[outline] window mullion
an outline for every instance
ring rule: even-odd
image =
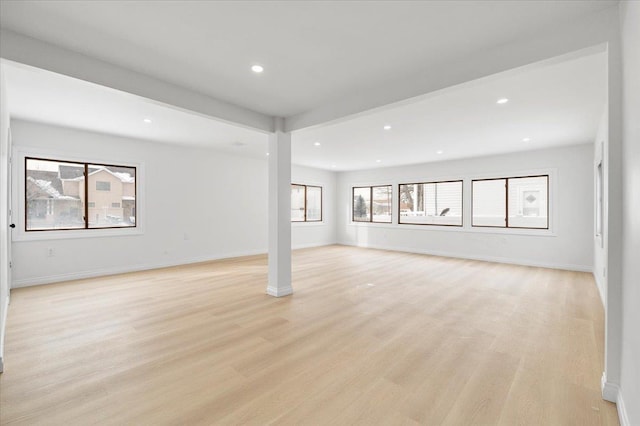
[[[308,209],[307,202],[308,202],[307,197],[307,185],[304,185],[304,222],[307,222],[307,207]]]
[[[88,170],[88,165],[86,162],[84,165],[84,178],[85,182],[84,189],[84,197],[85,201],[84,206],[84,215],[85,229],[88,229],[88,222],[89,218],[88,211],[88,192],[89,194],[88,187],[89,183],[88,178],[89,177]]]
[[[508,177],[505,181],[505,227],[509,229],[509,179]]]

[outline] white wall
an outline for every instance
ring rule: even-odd
[[[21,121],[12,120],[12,130],[15,150],[57,153],[62,160],[69,155],[91,161],[142,163],[144,175],[139,179],[142,186],[143,205],[139,207],[139,220],[144,230],[142,235],[108,236],[96,238],[70,238],[23,241],[13,240],[14,287],[127,271],[267,252],[267,160],[229,155],[211,150],[145,141]],[[301,225],[292,230],[293,246],[329,244],[334,242],[335,228],[330,213],[326,223],[309,229]],[[291,176],[295,181],[326,185],[329,198],[333,193],[334,178],[331,173],[295,166]],[[53,249],[55,256],[47,257],[49,247]],[[21,220],[16,220],[18,227],[24,226]]]
[[[3,370],[4,338],[5,327],[9,295],[10,278],[8,248],[8,235],[9,230],[8,225],[7,211],[8,189],[7,183],[9,174],[8,153],[8,136],[10,120],[3,66],[0,63],[0,373]]]
[[[593,264],[593,213],[592,209],[593,197],[593,149],[590,144],[571,147],[417,165],[340,173],[338,177],[338,242],[344,244],[503,262],[578,270],[591,271]],[[536,173],[551,171],[551,231],[541,230],[493,230],[470,228],[470,179],[476,177],[497,177]],[[455,228],[397,224],[398,210],[398,183],[456,179],[464,177],[464,228]],[[394,193],[393,212],[393,224],[364,224],[351,222],[351,187],[372,184],[392,184]]]
[[[292,249],[317,246],[335,244],[336,240],[336,224],[335,209],[336,187],[336,173],[328,171],[295,165],[292,165],[292,183],[323,186],[322,197],[323,209],[321,222],[297,223],[292,223]]]
[[[619,404],[625,408],[626,421],[628,425],[640,425],[640,251],[640,2],[634,1],[621,2],[621,34],[623,54],[622,58],[623,74],[623,189],[623,268],[622,356]]]

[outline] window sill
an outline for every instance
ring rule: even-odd
[[[12,241],[16,242],[27,241],[57,240],[66,239],[98,238],[107,237],[136,236],[144,234],[144,230],[139,227],[127,228],[120,229],[116,228],[102,229],[90,229],[68,230],[34,231],[29,232],[21,231],[17,232],[12,235]]]
[[[317,221],[305,222],[299,221],[301,222],[291,222],[292,227],[300,227],[319,226],[324,226],[328,224],[324,221]]]
[[[449,226],[435,225],[384,223],[358,222],[351,222],[346,226],[357,227],[370,227],[403,230],[414,232],[428,231],[459,232],[474,234],[474,233],[508,235],[529,236],[544,237],[557,237],[556,233],[549,229],[539,229],[497,228],[485,228],[465,226]]]

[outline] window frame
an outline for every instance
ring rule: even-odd
[[[119,229],[117,230],[136,229],[139,227],[138,212],[138,165],[123,165],[109,164],[91,161],[63,160],[47,156],[43,157],[25,154],[23,158],[24,174],[22,181],[23,186],[23,212],[24,226],[23,230],[26,235],[38,234],[43,232],[60,231],[78,231]],[[68,228],[32,229],[28,229],[27,225],[28,217],[27,183],[28,173],[27,164],[29,160],[56,162],[61,163],[82,165],[84,169],[83,175],[85,179],[84,192],[85,203],[82,209],[84,222],[84,227]],[[89,227],[89,218],[88,214],[89,208],[89,200],[88,196],[89,188],[89,165],[108,167],[121,167],[132,168],[134,171],[134,203],[135,221],[133,225],[129,226],[109,226]]]
[[[455,179],[453,180],[434,181],[424,182],[406,183],[402,183],[398,184],[398,225],[409,225],[432,226],[442,226],[464,228],[464,212],[465,214],[464,205],[464,179]],[[415,223],[405,223],[401,222],[401,195],[400,186],[405,185],[431,184],[446,183],[457,183],[459,182],[461,186],[461,225],[445,224]]]
[[[550,173],[534,175],[511,176],[486,178],[471,179],[471,197],[470,201],[471,213],[471,228],[482,228],[527,230],[544,231],[551,231],[550,224],[551,219],[550,214],[550,205],[551,201],[550,186]],[[513,226],[509,226],[509,181],[513,179],[536,178],[542,178],[542,177],[546,178],[546,209],[547,213],[546,218],[546,227],[535,227]],[[494,181],[497,180],[505,180],[505,226],[483,225],[474,225],[474,215],[473,211],[474,197],[474,182],[481,181]]]
[[[295,186],[304,187],[304,220],[299,220],[295,221],[291,219],[290,220],[291,223],[317,223],[323,221],[324,199],[323,188],[321,185],[311,185],[294,183],[292,182],[289,187]],[[316,219],[308,220],[307,217],[308,206],[307,205],[307,195],[308,193],[307,188],[309,187],[316,188],[320,188],[320,219]]]
[[[389,224],[393,224],[393,184],[389,184],[387,185],[376,185],[354,186],[352,187],[351,206],[351,213],[352,211],[351,219],[352,223],[374,223]],[[390,217],[389,221],[385,221],[373,220],[374,215],[373,212],[373,189],[376,188],[387,188],[387,187],[391,189],[391,199],[389,207],[390,213]],[[354,202],[355,198],[355,189],[365,189],[369,188],[369,220],[355,220],[355,206]]]

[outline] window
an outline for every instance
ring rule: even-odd
[[[101,191],[110,191],[111,189],[111,182],[100,181],[96,181],[96,190]]]
[[[447,181],[445,182],[435,182],[404,184],[399,184],[399,224],[409,224],[455,226],[463,226],[463,181]]]
[[[291,184],[291,222],[301,222],[305,221],[305,186],[301,185]]]
[[[355,222],[364,222],[391,223],[392,219],[392,185],[386,185],[384,186],[354,187],[353,192],[352,220]]]
[[[506,179],[495,179],[493,180],[476,180],[472,181],[472,226],[477,227],[506,227]]]
[[[549,206],[548,187],[549,179],[548,175],[535,176],[472,180],[472,227],[491,227],[537,229],[549,229],[548,216]]]
[[[370,209],[371,199],[371,187],[358,187],[360,188],[353,187],[353,211],[352,217],[353,221],[362,221],[367,222],[371,221]]]
[[[306,221],[322,221],[322,188],[315,186],[307,186],[306,193]]]
[[[25,231],[33,231],[136,227],[136,168],[127,166],[106,165],[33,158],[26,157],[25,162]]]
[[[317,222],[322,221],[322,187],[306,185],[292,184],[291,187],[291,222]]]

